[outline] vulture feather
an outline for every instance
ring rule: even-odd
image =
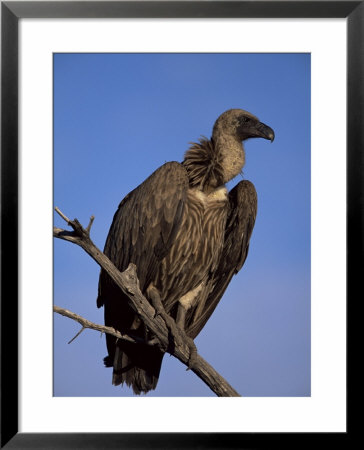
[[[244,141],[249,138],[259,137],[273,141],[274,131],[248,112],[240,109],[231,109],[219,116],[214,125],[211,139],[203,138],[188,149],[182,162],[167,162],[122,200],[115,214],[105,245],[104,252],[121,272],[131,263],[135,263],[142,293],[148,298],[148,288],[153,287],[157,290],[165,310],[193,340],[200,332],[213,312],[225,291],[233,275],[241,269],[246,259],[257,212],[257,195],[252,182],[242,180],[228,193],[225,184],[240,173],[245,163]],[[105,366],[113,368],[113,385],[125,384],[132,387],[135,394],[145,393],[156,388],[164,354],[158,348],[142,343],[134,344],[106,335],[108,356],[104,359]],[[103,270],[101,270],[98,290],[97,307],[104,306],[105,324],[113,327],[123,333],[150,339],[149,332],[128,304],[128,299]]]

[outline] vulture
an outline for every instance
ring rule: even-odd
[[[135,264],[142,294],[152,303],[152,293],[157,294],[166,314],[175,321],[177,325],[191,341],[199,334],[218,304],[234,274],[238,273],[246,260],[257,211],[257,195],[253,183],[243,179],[229,193],[225,184],[241,173],[245,163],[244,141],[251,138],[262,138],[274,141],[274,131],[249,112],[239,109],[230,109],[221,114],[214,124],[211,139],[203,137],[186,151],[183,162],[166,162],[122,200],[114,216],[105,244],[104,252],[120,271],[125,271],[130,263]],[[153,337],[138,316],[128,304],[128,298],[113,282],[105,271],[101,269],[99,281],[97,307],[104,306],[105,325],[138,338],[138,343],[120,340],[110,335],[106,336],[108,354],[104,359],[105,367],[113,367],[112,384],[117,385],[126,383],[137,394],[145,393],[156,388],[164,354],[156,345],[147,345],[147,341]]]

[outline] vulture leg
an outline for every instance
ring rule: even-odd
[[[198,296],[205,285],[202,281],[197,287],[192,290],[188,292],[180,298],[178,304],[176,321],[178,326],[183,330],[185,330],[185,320],[187,311],[193,306],[195,306],[198,300]]]
[[[175,321],[165,310],[161,301],[160,295],[158,291],[154,285],[150,284],[147,290],[147,294],[152,304],[156,311],[156,315],[160,315],[164,320],[169,331],[171,336],[172,346],[176,341],[177,345],[183,345],[184,342],[188,346],[190,355],[189,356],[188,367],[190,370],[194,366],[196,359],[197,353],[197,349],[192,338],[187,335],[184,330],[184,318],[183,319],[183,328],[181,328],[177,325]],[[184,317],[185,317],[186,310],[183,308],[185,312]]]
[[[191,369],[194,367],[196,361],[197,353],[197,349],[195,344],[192,338],[186,334],[185,329],[185,321],[187,310],[180,302],[178,305],[177,311],[176,324],[183,334],[184,339],[186,343],[188,346],[190,352],[188,364],[188,368]]]
[[[185,307],[180,303],[179,302],[177,312],[176,323],[179,328],[183,330],[185,330],[185,320],[187,311]]]
[[[193,306],[195,306],[198,299],[201,291],[204,286],[204,283],[200,283],[196,288],[190,291],[179,299],[177,310],[176,322],[178,327],[182,330],[185,336],[186,341],[190,351],[189,362],[189,368],[193,367],[195,363],[197,355],[197,349],[192,338],[188,336],[185,331],[185,323],[187,311]]]

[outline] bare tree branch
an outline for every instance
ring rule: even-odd
[[[119,339],[122,339],[134,343],[142,342],[145,343],[145,341],[141,339],[136,337],[132,337],[128,335],[123,335],[118,331],[111,327],[100,325],[90,321],[75,313],[55,305],[53,307],[53,311],[59,314],[72,319],[78,322],[82,327],[80,331],[68,342],[69,344],[79,336],[83,330],[87,328],[90,329],[113,335]]]
[[[73,231],[71,232],[58,228],[54,227],[54,237],[66,240],[78,245],[86,251],[108,274],[111,278],[118,286],[129,298],[129,304],[142,320],[148,328],[158,339],[158,344],[162,351],[170,353],[183,363],[188,366],[190,355],[190,348],[187,342],[174,342],[172,349],[170,343],[170,337],[168,329],[164,321],[160,315],[155,315],[155,310],[144,296],[140,290],[139,283],[136,272],[136,268],[134,264],[130,264],[124,272],[120,272],[103,253],[94,244],[91,240],[89,232],[94,218],[92,217],[88,226],[85,230],[77,219],[69,220],[57,207],[56,212],[72,227]],[[191,370],[205,382],[216,395],[232,397],[240,396],[238,392],[210,365],[198,354],[194,358],[195,362]]]

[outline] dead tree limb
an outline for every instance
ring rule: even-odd
[[[164,321],[160,315],[155,315],[155,310],[141,292],[136,272],[136,268],[134,264],[130,264],[124,272],[120,272],[112,263],[94,244],[90,238],[90,230],[94,219],[92,215],[89,225],[84,229],[77,219],[71,220],[66,217],[57,207],[56,210],[59,214],[74,231],[68,231],[54,227],[54,237],[68,241],[78,245],[96,261],[108,274],[111,278],[128,297],[130,305],[149,329],[158,339],[158,345],[162,351],[170,353],[178,359],[184,364],[188,366],[190,355],[190,349],[186,342],[179,343],[175,341],[173,349],[171,349],[168,329]],[[228,397],[235,397],[240,395],[218,372],[199,355],[197,354],[194,366],[190,369],[205,382],[216,395]]]
[[[120,339],[125,340],[132,343],[136,343],[140,342],[145,344],[145,340],[135,336],[124,335],[112,327],[109,327],[92,322],[77,314],[61,307],[54,305],[53,307],[53,311],[59,314],[78,322],[82,327],[75,337],[71,339],[68,343],[70,344],[84,329],[91,329],[112,335]]]

